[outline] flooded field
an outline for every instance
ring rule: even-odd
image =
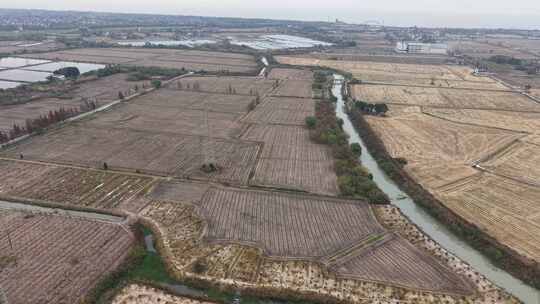
[[[239,39],[231,38],[231,44],[238,45],[244,45],[257,50],[287,49],[292,48],[308,48],[318,46],[329,46],[333,44],[302,37],[287,35],[264,35],[262,36],[250,39],[248,38],[243,38]]]
[[[48,60],[32,59],[28,58],[8,57],[4,58],[0,58],[0,67],[3,68],[17,68],[34,65],[46,63],[51,62]]]
[[[20,82],[2,81],[0,79],[0,89],[8,89],[16,87],[22,84]]]
[[[46,81],[48,77],[52,75],[54,71],[67,67],[77,67],[82,74],[107,67],[105,65],[101,64],[67,61],[56,61],[28,58],[10,57],[0,58],[0,89],[7,89],[16,87],[22,83],[31,83],[35,82]]]
[[[105,65],[101,64],[88,63],[84,63],[64,61],[60,61],[58,62],[52,62],[24,68],[26,70],[40,71],[49,72],[53,72],[59,69],[69,67],[77,67],[82,74],[107,67]]]
[[[0,71],[0,79],[8,81],[31,82],[35,82],[46,81],[48,76],[52,75],[52,73],[48,72],[33,71],[20,69],[12,69],[10,70],[6,70]]]

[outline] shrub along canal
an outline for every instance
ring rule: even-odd
[[[335,80],[332,92],[337,99],[336,112],[337,117],[344,121],[343,127],[345,132],[350,136],[349,143],[356,143],[360,144],[362,148],[361,161],[362,165],[373,175],[373,180],[383,192],[387,194],[390,199],[392,204],[400,208],[403,214],[419,227],[435,241],[473,267],[494,283],[510,292],[521,300],[526,303],[535,304],[540,303],[540,291],[527,285],[514,277],[505,271],[500,269],[493,265],[489,259],[484,256],[478,251],[456,236],[445,226],[434,218],[423,209],[415,204],[381,169],[373,157],[368,150],[365,144],[355,129],[350,119],[345,111],[345,103],[342,94],[343,76],[335,74],[334,76]]]

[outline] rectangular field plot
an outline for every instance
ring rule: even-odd
[[[197,92],[206,92],[222,94],[247,95],[255,96],[258,94],[261,96],[265,94],[274,87],[274,81],[270,80],[252,77],[210,77],[189,77],[185,78],[173,83],[169,87],[184,90],[194,90],[194,87],[198,86]]]
[[[276,59],[281,63],[288,64],[312,66],[322,66],[341,70],[352,73],[356,78],[363,81],[388,83],[408,85],[433,86],[441,87],[498,89],[507,90],[508,88],[501,84],[487,77],[479,77],[473,76],[471,68],[454,66],[436,65],[412,64],[392,63],[365,61],[351,61],[323,60],[312,58],[277,56]]]
[[[455,294],[468,294],[472,293],[472,287],[449,268],[445,267],[432,257],[417,248],[401,237],[392,234],[354,253],[343,263],[334,267],[339,277],[358,279],[386,284],[390,283],[401,287],[440,292],[447,292]]]
[[[26,119],[32,119],[37,118],[41,115],[48,115],[49,111],[54,111],[62,108],[66,109],[74,108],[78,110],[81,104],[79,101],[51,98],[47,98],[22,104],[12,105],[0,106],[0,131],[7,131],[12,128],[14,124],[21,126],[25,126]]]
[[[489,174],[485,174],[476,178],[443,188],[435,193],[446,206],[468,221],[473,223],[505,245],[509,246],[520,253],[528,257],[536,260],[540,259],[540,188],[531,186],[509,179],[503,178]]]
[[[298,98],[282,97],[278,98],[274,97],[267,97],[255,109],[242,119],[243,122],[259,124],[283,124],[304,126],[306,117],[315,115],[315,100],[304,98]]]
[[[312,86],[313,82],[312,80],[292,80],[288,79],[281,82],[279,86],[276,90],[272,92],[272,96],[294,97],[307,98],[312,98],[313,94]]]
[[[132,171],[138,170],[144,172],[161,175],[181,177],[213,178],[236,183],[246,183],[250,173],[255,164],[256,158],[259,148],[258,143],[205,138],[196,136],[180,135],[123,129],[110,129],[98,128],[83,124],[77,124],[43,136],[35,137],[19,145],[7,150],[5,154],[17,158],[21,153],[27,159],[69,164],[76,164],[102,169],[104,162],[112,169]],[[216,151],[214,157],[219,170],[208,175],[201,170],[205,156],[202,152],[209,149]]]
[[[257,64],[253,56],[240,54],[217,52],[210,52],[186,50],[160,49],[124,48],[102,48],[90,49],[76,49],[45,53],[27,55],[24,57],[56,60],[89,62],[109,64],[127,64],[141,66],[150,66],[181,69],[213,71],[220,71],[227,70],[231,72],[251,72],[255,73],[257,69]]]
[[[484,168],[497,174],[510,178],[522,181],[526,183],[540,187],[540,145],[519,141],[496,154],[489,160],[479,164]]]
[[[134,240],[134,236],[119,224],[108,223],[64,217],[56,215],[41,215],[8,211],[0,211],[0,227],[9,229],[12,249],[5,233],[0,234],[0,250],[2,257],[13,258],[12,262],[7,263],[0,273],[0,285],[9,303],[24,303],[28,304],[47,303],[79,303],[82,299],[95,285],[97,281],[120,265],[126,256]]]
[[[494,110],[455,109],[453,109],[424,107],[423,112],[430,115],[457,122],[471,124],[481,125],[499,128],[533,133],[540,130],[540,112],[520,112],[509,110],[504,110],[500,111]]]
[[[540,112],[540,105],[532,100],[518,93],[494,91],[488,91],[457,89],[399,86],[373,85],[362,84],[353,86],[353,95],[356,99],[367,102],[425,106],[451,108],[484,109],[500,109],[530,111],[536,111]]]
[[[277,68],[273,68],[270,72],[268,76],[268,78],[272,79],[285,80],[296,80],[313,81],[313,74],[314,73],[309,70],[305,69],[291,69]]]
[[[522,136],[518,133],[484,127],[464,125],[447,121],[421,114],[410,114],[412,115],[385,118],[365,117],[377,134],[383,141],[389,153],[394,157],[404,157],[411,163],[422,162],[427,165],[435,165],[452,163],[457,164],[468,164],[494,152]]]
[[[109,209],[116,208],[124,202],[128,202],[153,183],[153,179],[145,177],[109,173],[105,171],[85,170],[12,161],[0,161],[0,167],[3,177],[0,183],[0,195],[10,197],[16,197],[87,207]]]
[[[270,125],[252,125],[241,138],[245,140],[263,142],[263,149],[258,162],[251,183],[263,186],[287,188],[317,193],[334,195],[338,194],[337,178],[334,169],[334,161],[332,153],[328,147],[311,142],[308,130],[302,127],[296,126]]]
[[[370,235],[380,233],[384,230],[378,223],[367,203],[299,195],[267,192],[230,189],[212,189],[204,197],[197,209],[199,213],[208,222],[208,233],[206,237],[209,241],[255,245],[261,248],[271,257],[290,258],[318,259],[331,254],[345,247],[351,246]]]

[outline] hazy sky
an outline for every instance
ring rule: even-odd
[[[11,8],[37,8],[46,9],[106,11],[117,12],[136,12],[210,16],[255,17],[280,19],[325,20],[338,18],[350,22],[361,23],[367,20],[379,20],[388,25],[397,25],[440,26],[536,28],[540,28],[540,0],[368,0],[335,0],[331,1],[303,0],[272,0],[268,1],[246,0],[102,0],[22,0],[14,1],[0,0],[0,7]]]

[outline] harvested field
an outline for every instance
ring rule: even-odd
[[[472,75],[472,70],[466,67],[438,65],[429,65],[407,64],[363,61],[353,61],[321,60],[313,58],[290,57],[284,56],[277,56],[276,58],[280,63],[297,65],[318,66],[323,66],[349,72],[362,81],[390,83],[394,84],[444,87],[457,88],[470,88],[499,89],[506,90],[506,87],[491,79],[486,77],[477,77]]]
[[[185,90],[193,90],[195,83],[199,86],[198,92],[205,92],[223,94],[246,95],[254,96],[258,94],[261,96],[264,95],[272,89],[275,81],[260,78],[248,77],[188,77],[171,84],[170,87],[173,88]]]
[[[107,223],[66,217],[55,215],[43,215],[6,211],[0,211],[0,227],[8,229],[11,237],[12,249],[4,232],[0,237],[0,251],[2,256],[12,257],[13,263],[3,266],[0,272],[0,283],[9,303],[78,303],[103,276],[117,267],[123,261],[134,240],[134,236],[119,224]]]
[[[282,82],[279,86],[272,94],[274,96],[292,97],[309,98],[313,97],[313,91],[312,87],[313,81],[311,80],[291,80],[289,79]]]
[[[423,112],[430,115],[444,119],[461,123],[480,125],[504,129],[508,129],[523,132],[537,132],[540,128],[540,112],[517,112],[509,110],[500,111],[494,110],[455,109],[437,108],[423,107]]]
[[[292,69],[276,68],[272,68],[268,76],[269,79],[288,80],[296,80],[313,81],[313,72],[309,70],[305,69]]]
[[[245,246],[237,245],[238,241],[230,241],[234,244],[225,245],[207,244],[199,239],[204,230],[202,221],[195,215],[193,206],[177,203],[154,202],[143,211],[142,215],[154,221],[159,228],[168,257],[174,267],[176,273],[180,278],[191,277],[209,279],[213,282],[229,286],[253,288],[262,292],[269,290],[290,291],[300,295],[304,293],[335,297],[339,299],[362,303],[362,299],[373,297],[390,302],[397,299],[414,299],[428,302],[451,299],[443,293],[457,294],[464,291],[469,285],[451,286],[460,279],[448,274],[434,280],[441,283],[435,293],[419,291],[415,288],[425,288],[426,284],[408,289],[391,286],[399,284],[393,280],[389,286],[387,280],[384,284],[374,283],[365,280],[338,278],[333,271],[324,267],[319,263],[299,260],[278,260],[265,257],[251,242]],[[245,226],[233,226],[245,236],[251,230],[245,228],[255,224],[260,217],[252,217],[257,212],[267,210],[278,210],[288,203],[314,205],[308,207],[287,209],[286,214],[294,215],[299,213],[293,211],[312,212],[313,208],[325,217],[328,212],[327,206],[335,204],[332,210],[342,210],[341,203],[328,199],[290,194],[276,195],[270,192],[257,192],[235,189],[213,190],[208,194],[213,196],[212,191],[226,191],[222,193],[234,195],[236,190],[241,194],[261,193],[267,197],[262,200],[255,199],[239,200],[237,205],[255,204],[256,208],[230,209],[243,217],[251,215],[252,220],[237,221]],[[274,220],[277,213],[267,213],[265,225],[273,225],[279,229],[275,235],[287,235],[289,239],[280,239],[292,242],[292,248],[307,245],[304,235],[300,235],[302,242],[294,242],[292,230],[281,227]],[[500,293],[489,284],[480,290],[488,303],[492,299],[501,298]],[[342,216],[365,227],[367,222],[355,216],[356,212]],[[320,226],[324,229],[335,229],[327,225],[334,225],[345,227],[344,220],[328,221],[324,220],[329,224]],[[290,224],[301,226],[298,219],[304,219],[302,223],[315,223],[308,216],[291,219]],[[194,272],[193,267],[195,263],[207,266],[203,272]],[[223,207],[220,199],[213,198],[217,208],[209,207],[211,212]],[[473,269],[460,269],[459,272],[474,275]],[[425,269],[415,269],[411,267],[413,274],[425,273]],[[451,262],[456,267],[465,267],[456,259]],[[480,277],[476,282],[478,286],[485,284],[486,280]],[[428,258],[418,263],[438,263]],[[467,300],[477,299],[476,295],[472,295],[468,292]],[[364,208],[360,205],[354,204],[346,208]],[[208,195],[198,208],[204,208]],[[252,235],[256,238],[263,236],[262,232]],[[397,273],[393,270],[389,270],[388,277]],[[329,237],[342,237],[338,234],[331,233]],[[315,249],[320,251],[320,247],[314,243]],[[370,279],[375,282],[376,277],[372,275]],[[231,233],[235,230],[226,229],[227,233]],[[228,203],[228,199],[223,200]]]
[[[540,260],[540,188],[527,185],[524,183],[486,173],[451,184],[434,192],[444,204],[465,219],[473,223],[501,242],[528,257],[536,260]]]
[[[14,124],[21,126],[25,126],[26,119],[35,119],[42,115],[47,115],[51,111],[58,110],[62,108],[67,109],[74,108],[78,110],[81,104],[80,100],[63,99],[53,98],[46,98],[27,103],[12,105],[0,106],[0,131],[6,132],[12,128]]]
[[[518,93],[495,91],[489,91],[439,88],[415,87],[405,86],[371,85],[361,84],[363,85],[354,85],[352,92],[354,97],[359,100],[374,103],[382,103],[408,105],[428,106],[437,108],[441,107],[448,108],[484,109],[525,111],[538,111],[540,114],[540,105],[532,100]]]
[[[144,82],[127,82],[125,74],[118,74],[101,78],[96,80],[86,81],[75,85],[73,89],[60,98],[45,98],[34,100],[28,103],[0,106],[0,131],[5,131],[11,128],[14,123],[24,127],[26,119],[33,119],[37,118],[41,115],[46,115],[51,111],[58,110],[62,107],[66,109],[73,108],[79,109],[85,99],[93,101],[100,105],[106,104],[118,99],[118,92],[122,91],[125,96],[135,93],[133,89],[136,85],[140,88]]]
[[[495,155],[487,161],[478,164],[483,168],[502,176],[521,181],[530,185],[535,185],[540,188],[540,145],[519,141],[509,146]]]
[[[250,106],[256,98],[255,96],[247,96],[196,92],[173,89],[160,89],[131,101],[131,102],[99,116],[90,123],[100,126],[113,126],[144,131],[169,132],[177,134],[196,135],[226,138],[236,137],[239,133],[242,126],[236,122],[241,116],[248,112]],[[204,110],[208,110],[208,131],[204,125],[205,119]]]
[[[338,193],[337,179],[334,169],[334,158],[329,147],[313,143],[310,139],[309,132],[306,128],[296,126],[274,125],[252,125],[241,138],[245,140],[263,142],[263,148],[252,179],[251,183],[257,185],[284,188],[289,188],[316,193],[335,195]]]
[[[213,189],[205,195],[198,208],[200,215],[208,222],[208,234],[206,238],[211,241],[255,245],[264,249],[265,253],[272,257],[281,257],[311,259],[318,259],[350,246],[371,235],[381,233],[382,230],[372,213],[368,204],[361,202],[354,202],[335,199],[314,197],[305,197],[301,195],[227,189]],[[276,217],[281,220],[275,222]]]
[[[181,135],[143,131],[89,127],[83,123],[74,125],[40,136],[31,138],[27,141],[7,150],[4,154],[13,157],[17,157],[22,153],[26,159],[68,164],[75,164],[97,168],[102,168],[105,162],[112,169],[133,171],[138,170],[144,172],[162,175],[181,177],[194,177],[204,179],[217,179],[237,183],[247,183],[251,171],[254,166],[259,148],[259,144],[246,142],[217,139],[207,139],[197,136]],[[220,152],[215,155],[215,160],[220,170],[209,174],[204,173],[201,169],[204,160],[203,149],[212,149]]]
[[[31,163],[15,161],[0,161],[0,167],[3,177],[0,183],[0,196],[45,201],[78,206],[108,209],[118,208],[123,204],[128,202],[150,186],[153,182],[153,178],[125,175],[103,171],[86,170]]]
[[[536,57],[534,55],[527,52],[520,51],[503,45],[487,44],[488,40],[478,41],[458,41],[449,41],[449,49],[457,52],[463,54],[476,58],[488,58],[492,56],[499,55],[507,56],[524,59],[533,59]],[[504,41],[510,41],[512,40],[506,39]]]
[[[339,276],[364,280],[380,282],[385,284],[389,282],[398,286],[422,290],[468,294],[472,291],[468,284],[460,277],[452,273],[451,269],[443,265],[405,240],[396,235],[392,234],[377,241],[372,245],[355,252],[342,264],[337,266],[335,270]]]
[[[194,204],[200,202],[204,193],[206,193],[211,186],[207,183],[203,183],[172,181],[161,181],[156,185],[148,195],[148,197],[154,200],[161,201],[174,201],[186,203],[192,203]]]
[[[315,115],[315,100],[306,98],[300,98],[282,97],[278,98],[274,97],[267,97],[255,109],[242,119],[242,122],[258,124],[282,124],[304,126],[306,117]]]
[[[212,302],[196,300],[167,293],[166,292],[152,287],[134,284],[123,288],[120,293],[116,295],[112,301],[112,304],[147,304],[164,303],[187,304],[212,304]]]
[[[140,66],[153,66],[158,67],[194,70],[217,71],[224,71],[248,73],[256,73],[257,65],[253,56],[240,54],[216,52],[210,52],[186,50],[160,49],[122,48],[98,48],[96,49],[76,49],[46,53],[32,54],[26,55],[23,57],[32,58],[37,58],[70,61],[76,61],[91,62],[109,64],[126,64]]]
[[[438,164],[468,164],[485,156],[489,155],[520,137],[519,133],[489,128],[459,124],[421,114],[410,114],[412,115],[385,118],[365,117],[383,141],[390,154],[394,157],[402,157],[407,159],[410,163],[421,163],[431,166]]]

